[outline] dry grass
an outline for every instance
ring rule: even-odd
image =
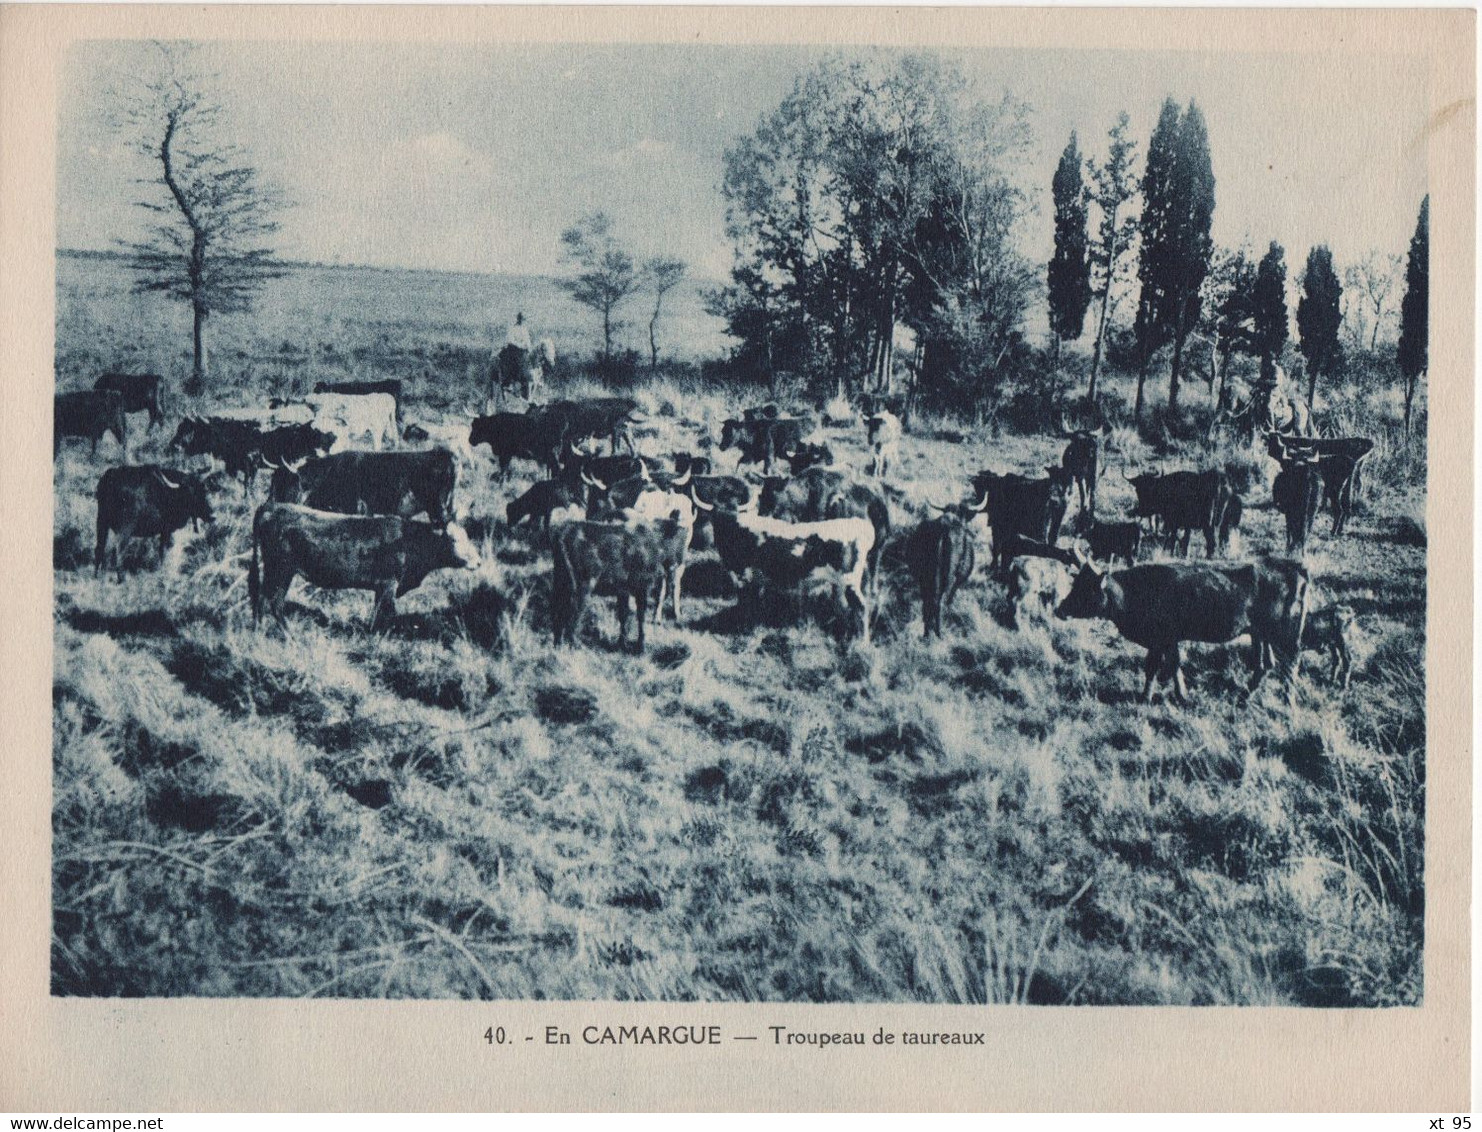
[[[617,653],[611,602],[598,600],[581,650],[551,650],[546,550],[501,525],[504,502],[530,483],[529,471],[500,488],[482,456],[461,489],[486,561],[477,572],[437,574],[405,600],[390,632],[369,634],[369,597],[295,589],[288,633],[252,631],[243,580],[249,510],[238,489],[218,493],[216,526],[181,538],[161,569],[142,551],[122,584],[91,576],[92,484],[116,453],[107,440],[97,462],[69,444],[57,465],[53,988],[60,994],[1092,1003],[1390,1004],[1419,1002],[1422,990],[1425,555],[1401,520],[1421,514],[1423,474],[1382,474],[1346,539],[1333,541],[1322,519],[1311,563],[1320,591],[1355,607],[1365,635],[1349,692],[1308,671],[1293,714],[1273,688],[1240,705],[1244,658],[1220,646],[1188,650],[1194,708],[1136,704],[1139,653],[1101,623],[1048,621],[1019,632],[1007,628],[1001,585],[980,573],[949,616],[945,640],[923,642],[915,594],[888,561],[872,647],[842,646],[816,623],[784,628],[728,623],[729,594],[704,556],[690,568],[685,625],[655,628],[643,659]],[[890,497],[898,527],[983,467],[1030,469],[1059,458],[1052,438],[936,439],[936,425],[907,439]],[[672,383],[642,390],[652,453],[687,446],[735,405]],[[1255,489],[1244,544],[1255,552],[1279,546],[1279,520]],[[84,382],[74,328],[62,310],[63,385]],[[1102,512],[1126,511],[1131,490],[1114,475],[1103,482]],[[857,435],[838,430],[829,441],[846,461],[865,466]],[[1129,457],[1146,455],[1130,432],[1117,437]],[[438,397],[455,409],[465,390],[442,387]],[[109,325],[97,302],[83,325]],[[158,456],[157,436],[136,457]]]

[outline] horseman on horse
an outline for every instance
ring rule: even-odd
[[[510,390],[516,390],[528,402],[555,366],[555,349],[550,338],[542,339],[537,348],[533,346],[529,329],[520,311],[509,328],[505,344],[495,356],[491,385],[497,384],[498,400],[502,401]]]
[[[1298,436],[1316,436],[1308,404],[1297,394],[1284,369],[1272,363],[1269,368],[1263,364],[1261,377],[1254,383],[1246,397],[1235,396],[1229,409],[1216,414],[1211,425],[1224,421],[1229,422],[1236,433],[1250,443],[1269,432]]]

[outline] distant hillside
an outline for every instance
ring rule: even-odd
[[[456,347],[490,348],[503,341],[506,328],[518,312],[524,313],[536,338],[551,337],[563,356],[589,356],[601,346],[598,317],[578,304],[550,277],[299,263],[265,288],[251,313],[213,317],[209,330],[211,349],[260,354],[264,347],[338,345],[371,337],[395,340],[411,335]],[[189,341],[188,313],[183,305],[132,291],[126,256],[114,251],[59,249],[57,264],[57,319],[94,327],[105,339],[127,338],[135,352],[166,366]],[[704,292],[713,282],[689,279],[666,298],[658,339],[664,356],[692,362],[726,354],[733,343],[720,320],[705,310]],[[618,345],[647,355],[648,297],[639,293],[618,313],[627,325],[618,334]]]

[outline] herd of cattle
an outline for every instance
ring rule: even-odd
[[[647,619],[661,620],[666,600],[679,623],[686,559],[711,547],[748,605],[823,579],[837,584],[849,633],[868,643],[882,555],[899,556],[919,588],[925,636],[942,635],[942,614],[977,566],[975,520],[986,517],[993,569],[1006,580],[1016,608],[1049,605],[1063,618],[1108,618],[1126,639],[1147,649],[1143,700],[1163,681],[1181,703],[1185,696],[1181,644],[1251,638],[1252,689],[1280,657],[1291,689],[1303,646],[1330,652],[1334,678],[1348,684],[1350,609],[1310,609],[1311,580],[1302,560],[1320,506],[1331,509],[1334,535],[1344,531],[1373,442],[1266,430],[1266,452],[1280,464],[1271,499],[1285,519],[1288,558],[1219,562],[1244,514],[1243,486],[1228,468],[1124,475],[1137,495],[1131,516],[1112,522],[1095,518],[1105,422],[1074,429],[1061,417],[1064,457],[1037,476],[984,470],[971,477],[962,500],[938,506],[904,533],[896,529],[883,487],[899,457],[902,423],[884,403],[862,405],[869,466],[861,475],[840,465],[815,422],[764,405],[723,423],[718,449],[737,455],[732,474],[719,474],[709,441],[663,460],[639,454],[633,437],[640,406],[622,396],[558,401],[520,411],[477,415],[465,426],[402,425],[399,381],[322,383],[302,401],[181,419],[169,447],[188,457],[211,457],[222,469],[207,475],[155,464],[112,466],[98,480],[95,573],[130,538],[157,537],[162,557],[176,531],[213,520],[210,497],[224,471],[250,494],[257,471],[271,471],[269,498],[254,512],[248,585],[255,625],[265,609],[281,624],[289,585],[299,576],[319,587],[373,591],[375,628],[386,624],[397,599],[438,569],[476,566],[479,553],[455,518],[454,495],[478,448],[488,448],[502,483],[517,459],[541,466],[546,476],[506,504],[509,528],[528,522],[549,534],[551,627],[555,643],[575,644],[591,595],[600,591],[616,598],[621,645],[633,619],[640,653]],[[109,373],[90,390],[55,396],[54,452],[69,435],[97,442],[110,431],[127,452],[127,414],[147,411],[150,429],[164,422],[159,376]],[[1202,533],[1208,561],[1137,562],[1150,532],[1183,556],[1195,531]],[[1072,500],[1083,514],[1077,539],[1061,538]]]

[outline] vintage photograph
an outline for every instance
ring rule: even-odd
[[[50,994],[57,998],[249,998],[1176,1006],[1392,1007],[1425,1005],[1430,112],[1425,56],[1060,48],[96,38],[73,42],[60,65],[56,125]]]

